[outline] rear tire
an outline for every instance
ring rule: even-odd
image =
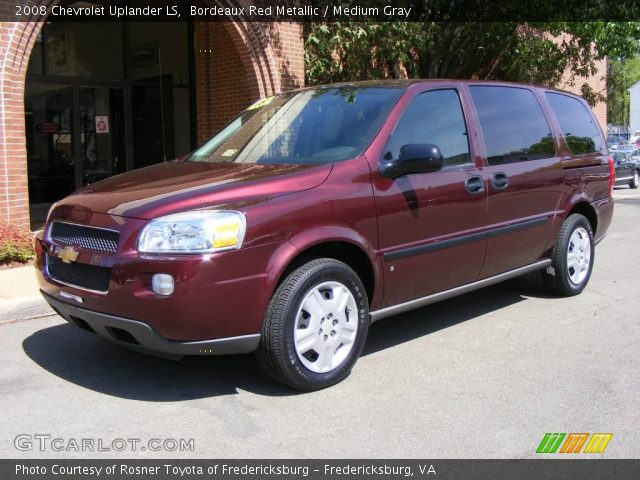
[[[294,389],[302,391],[313,391],[331,386],[346,378],[360,355],[365,342],[369,321],[369,314],[367,294],[359,277],[347,264],[334,259],[323,258],[310,261],[289,274],[276,291],[267,309],[256,356],[261,367],[271,378]]]
[[[633,174],[633,179],[630,181],[629,186],[632,189],[637,189],[640,184],[640,173],[636,169]]]
[[[595,252],[593,231],[590,222],[581,214],[572,214],[564,221],[552,252],[552,268],[542,272],[544,284],[551,293],[562,296],[572,296],[581,293],[588,283],[592,272]]]

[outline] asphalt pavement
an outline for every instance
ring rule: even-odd
[[[530,275],[376,323],[370,331],[364,354],[347,380],[331,389],[300,395],[275,384],[262,374],[252,356],[188,358],[178,363],[129,352],[71,326],[52,313],[29,285],[30,271],[26,269],[0,275],[0,287],[13,277],[18,293],[0,292],[0,458],[123,458],[299,458],[531,458],[546,432],[604,432],[614,434],[602,458],[640,458],[640,376],[637,371],[640,364],[640,192],[624,188],[615,189],[616,210],[608,236],[596,249],[595,268],[588,288],[577,298],[556,298],[546,295],[536,275]],[[188,451],[151,451],[151,439],[159,439],[166,450],[182,439]],[[112,450],[77,452],[75,447],[85,439]],[[116,450],[118,438],[130,445],[123,451]],[[47,450],[40,451],[40,437]]]

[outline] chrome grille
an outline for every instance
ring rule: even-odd
[[[59,258],[46,254],[46,262],[48,275],[53,279],[69,285],[100,292],[108,292],[111,269],[107,267],[97,266],[72,262],[73,263],[65,263]]]
[[[49,238],[57,244],[65,246],[77,246],[83,249],[94,251],[112,253],[116,253],[118,247],[119,233],[115,231],[75,224],[71,224],[62,222],[53,222],[50,228]]]

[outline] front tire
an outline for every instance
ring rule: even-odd
[[[594,248],[594,235],[590,222],[581,214],[572,214],[565,221],[562,226],[552,253],[552,271],[543,271],[543,280],[548,290],[552,293],[563,296],[571,296],[579,294],[586,286],[592,273],[595,249]]]
[[[632,189],[637,189],[640,184],[640,173],[636,169],[633,174],[633,177],[628,186]]]
[[[348,376],[361,352],[365,342],[369,321],[368,301],[365,289],[359,277],[347,264],[334,259],[322,258],[310,261],[290,273],[276,291],[268,307],[261,334],[261,340],[256,356],[261,367],[270,377],[292,388],[303,391],[312,391],[328,387],[341,381]]]

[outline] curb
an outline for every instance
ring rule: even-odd
[[[56,314],[39,294],[31,296],[8,300],[4,300],[0,301],[0,325],[4,325],[56,315]]]
[[[54,315],[55,313],[44,300],[39,293],[39,289],[34,268],[31,264],[26,266],[0,270],[0,325],[9,324]]]

